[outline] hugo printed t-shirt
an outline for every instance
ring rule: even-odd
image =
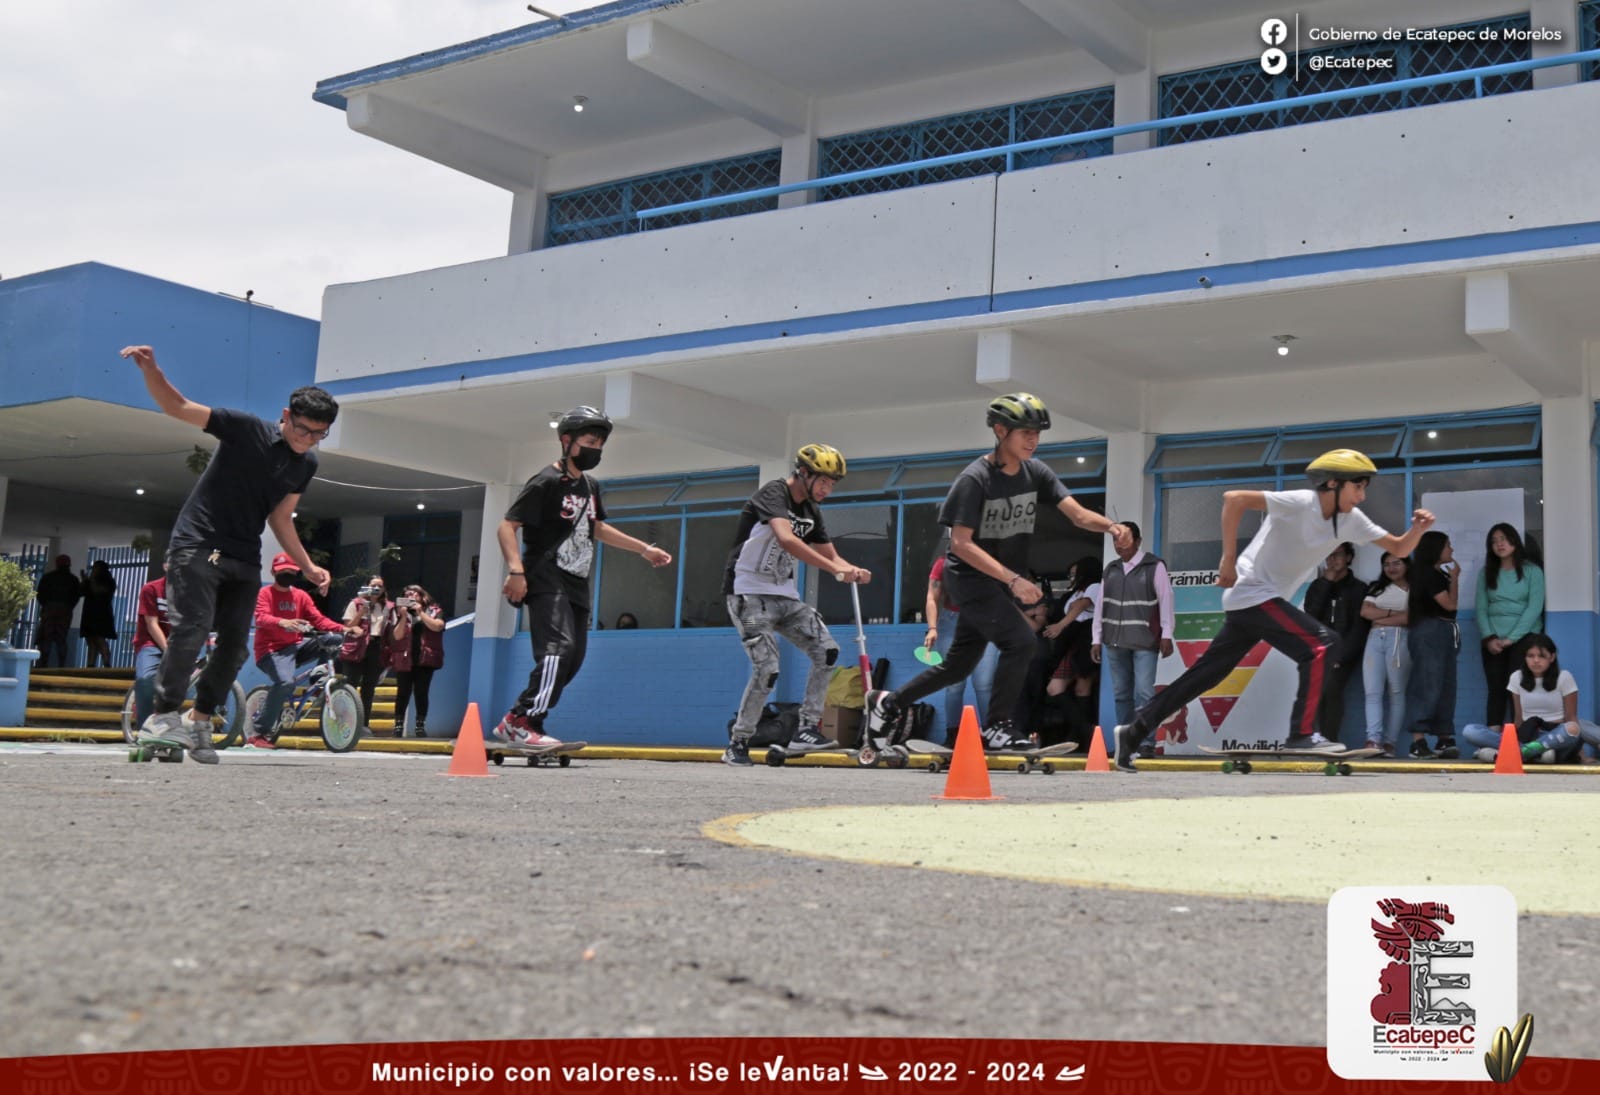
[[[1035,458],[1023,462],[1016,473],[1008,476],[986,457],[979,457],[963,470],[954,482],[939,513],[939,523],[953,528],[958,525],[973,529],[973,542],[1013,572],[1028,574],[1028,547],[1039,506],[1055,507],[1070,495],[1051,468]],[[947,557],[947,574],[955,581],[981,574],[952,554]]]

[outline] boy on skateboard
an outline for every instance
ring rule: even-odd
[[[1337,754],[1345,748],[1317,732],[1317,716],[1338,636],[1286,599],[1341,542],[1372,543],[1395,555],[1408,556],[1436,518],[1428,510],[1416,509],[1408,533],[1397,538],[1372,522],[1358,507],[1377,468],[1365,454],[1349,449],[1336,449],[1318,456],[1306,469],[1313,489],[1273,492],[1238,490],[1225,492],[1222,514],[1222,554],[1217,582],[1223,589],[1224,625],[1201,656],[1188,670],[1140,709],[1131,723],[1115,727],[1115,765],[1120,771],[1135,772],[1135,753],[1146,736],[1191,701],[1219,683],[1257,643],[1263,641],[1297,662],[1300,679],[1284,749]],[[1266,518],[1242,554],[1237,553],[1238,527],[1246,510],[1265,511]]]
[[[502,592],[513,606],[527,606],[534,665],[526,687],[490,735],[491,742],[524,746],[551,746],[563,744],[544,730],[545,720],[584,661],[591,610],[590,582],[596,541],[636,553],[656,568],[671,564],[672,555],[659,547],[642,542],[606,523],[599,485],[587,472],[597,466],[614,425],[606,414],[588,405],[569,410],[556,424],[562,457],[530,477],[498,526],[498,540],[508,572]],[[517,542],[519,529],[523,545],[519,554]]]
[[[1037,506],[1051,505],[1081,529],[1110,534],[1119,547],[1131,542],[1127,528],[1083,507],[1069,493],[1049,466],[1033,457],[1042,431],[1051,428],[1050,413],[1038,398],[1025,392],[996,397],[987,407],[986,422],[995,437],[995,449],[973,461],[955,480],[941,509],[938,521],[952,529],[944,586],[960,609],[955,637],[942,665],[930,668],[896,691],[876,690],[867,693],[868,733],[877,733],[917,699],[967,678],[991,642],[1000,650],[983,742],[987,751],[1010,751],[1032,745],[1027,731],[1012,722],[1035,647],[1035,633],[1020,607],[1039,603],[1044,591],[1025,577]]]
[[[796,559],[847,582],[870,582],[870,572],[841,559],[828,537],[818,508],[846,473],[846,460],[840,452],[828,445],[806,444],[798,450],[794,471],[785,479],[774,479],[763,486],[745,503],[725,572],[724,587],[729,614],[751,663],[751,671],[722,761],[733,766],[750,766],[749,742],[780,669],[776,636],[781,634],[804,653],[811,662],[797,730],[785,748],[794,753],[830,748],[836,744],[818,731],[831,670],[840,651],[818,612],[800,599],[795,574]]]
[[[330,587],[330,574],[309,559],[291,518],[319,463],[313,447],[326,436],[338,413],[338,405],[324,389],[308,385],[294,391],[278,422],[270,424],[246,412],[205,406],[186,399],[165,377],[150,346],[127,346],[120,353],[138,366],[152,399],[164,413],[212,435],[221,443],[181,509],[170,537],[167,558],[167,609],[171,627],[157,677],[151,714],[140,729],[140,742],[173,742],[184,746],[198,763],[218,763],[210,734],[210,719],[227,695],[247,655],[251,620],[260,582],[262,531],[269,525],[282,548],[322,593]],[[212,629],[218,634],[215,648],[195,686],[194,707],[186,716],[179,713],[197,657]]]

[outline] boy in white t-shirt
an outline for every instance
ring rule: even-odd
[[[1299,684],[1284,748],[1336,753],[1345,747],[1316,733],[1316,719],[1337,635],[1286,599],[1340,542],[1373,543],[1394,554],[1409,555],[1435,519],[1429,511],[1417,509],[1408,533],[1398,538],[1375,525],[1359,508],[1376,467],[1365,454],[1340,448],[1321,455],[1306,468],[1314,489],[1278,492],[1226,491],[1222,513],[1223,550],[1217,582],[1223,588],[1224,625],[1195,664],[1136,713],[1133,723],[1115,727],[1117,769],[1134,773],[1136,748],[1151,731],[1228,675],[1256,643],[1263,641],[1295,660],[1299,669]],[[1266,511],[1267,517],[1242,554],[1236,554],[1239,524],[1246,510]]]

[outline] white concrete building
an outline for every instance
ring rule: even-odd
[[[556,455],[548,417],[577,402],[602,406],[619,423],[601,469],[613,520],[676,550],[680,565],[658,575],[606,550],[598,574],[597,619],[635,612],[641,631],[599,634],[551,726],[595,740],[719,743],[748,669],[717,595],[737,505],[810,439],[841,447],[853,471],[826,510],[843,552],[878,574],[866,593],[871,648],[909,676],[938,502],[956,469],[987,445],[982,406],[996,391],[1033,390],[1052,407],[1051,461],[1086,502],[1144,523],[1146,542],[1180,570],[1215,566],[1219,493],[1228,484],[1297,485],[1308,456],[1343,443],[1368,450],[1382,466],[1367,512],[1397,531],[1426,493],[1521,491],[1514,522],[1545,547],[1550,629],[1596,713],[1596,459],[1591,440],[1600,340],[1600,88],[1592,59],[1178,126],[1163,120],[1361,85],[1557,58],[1599,44],[1600,4],[1570,0],[1430,0],[1404,5],[1338,0],[1283,10],[1248,0],[629,0],[321,82],[315,97],[344,111],[350,127],[510,192],[507,255],[327,290],[316,376],[345,406],[332,450],[487,484],[476,548],[488,590],[501,582],[494,523],[527,475]],[[530,655],[509,607],[479,599],[470,693],[493,718],[522,686]],[[851,171],[1110,128],[1134,127],[1075,144],[1017,150],[875,179],[806,185]],[[1054,574],[1103,544],[1048,524],[1035,547],[1035,567]],[[1483,693],[1470,612],[1464,612],[1460,722],[1477,720]],[[653,207],[792,184],[797,188],[716,207],[640,218]],[[1263,22],[1288,19],[1284,73],[1269,76]],[[847,600],[815,589],[831,622],[847,619]]]

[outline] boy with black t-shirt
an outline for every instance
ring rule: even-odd
[[[636,553],[657,568],[672,563],[672,555],[657,546],[644,543],[607,524],[598,483],[586,472],[600,463],[601,452],[614,427],[610,419],[594,407],[580,406],[566,413],[556,426],[563,458],[530,477],[498,528],[498,540],[509,572],[502,591],[512,606],[526,605],[534,662],[527,686],[489,736],[498,741],[528,745],[558,745],[560,740],[544,733],[544,721],[584,661],[591,610],[590,580],[596,541]],[[516,544],[521,530],[522,550]]]
[[[782,634],[811,660],[797,731],[785,747],[793,753],[833,747],[834,743],[818,730],[829,680],[839,649],[818,612],[800,599],[796,578],[796,560],[824,570],[840,580],[861,583],[870,581],[870,572],[842,560],[828,538],[818,506],[846,474],[845,457],[830,445],[806,444],[799,449],[793,474],[764,484],[743,506],[734,544],[725,569],[724,590],[730,616],[752,665],[750,674],[722,761],[732,766],[750,766],[749,742],[780,670],[776,636]]]
[[[1129,530],[1075,501],[1049,466],[1033,457],[1041,431],[1051,428],[1050,414],[1038,398],[1025,392],[996,397],[988,406],[986,420],[996,439],[994,451],[974,460],[955,480],[941,509],[938,522],[951,528],[951,543],[944,576],[946,590],[960,609],[955,637],[943,663],[924,672],[899,689],[868,692],[868,732],[875,732],[915,700],[965,679],[979,662],[989,642],[1000,650],[989,708],[989,724],[982,732],[986,751],[1011,750],[1028,742],[1028,731],[1012,722],[1035,647],[1035,634],[1019,605],[1033,605],[1043,598],[1043,589],[1023,576],[1029,571],[1028,554],[1038,506],[1051,505],[1081,529],[1111,534],[1118,545],[1128,544]]]
[[[305,552],[292,519],[302,494],[315,474],[318,462],[313,447],[326,436],[338,413],[338,404],[321,388],[307,385],[294,391],[278,422],[271,424],[243,411],[207,407],[187,399],[165,378],[150,346],[127,346],[120,353],[140,367],[149,394],[164,413],[205,431],[220,441],[202,476],[182,506],[169,540],[167,559],[167,605],[171,628],[157,675],[152,713],[141,728],[140,739],[181,741],[197,762],[218,763],[211,739],[210,719],[227,695],[248,653],[249,632],[261,573],[260,548],[263,528],[269,525],[282,548],[317,589],[326,594],[332,577]],[[186,717],[179,713],[199,653],[212,629],[217,633],[216,644],[194,689],[194,706]]]

